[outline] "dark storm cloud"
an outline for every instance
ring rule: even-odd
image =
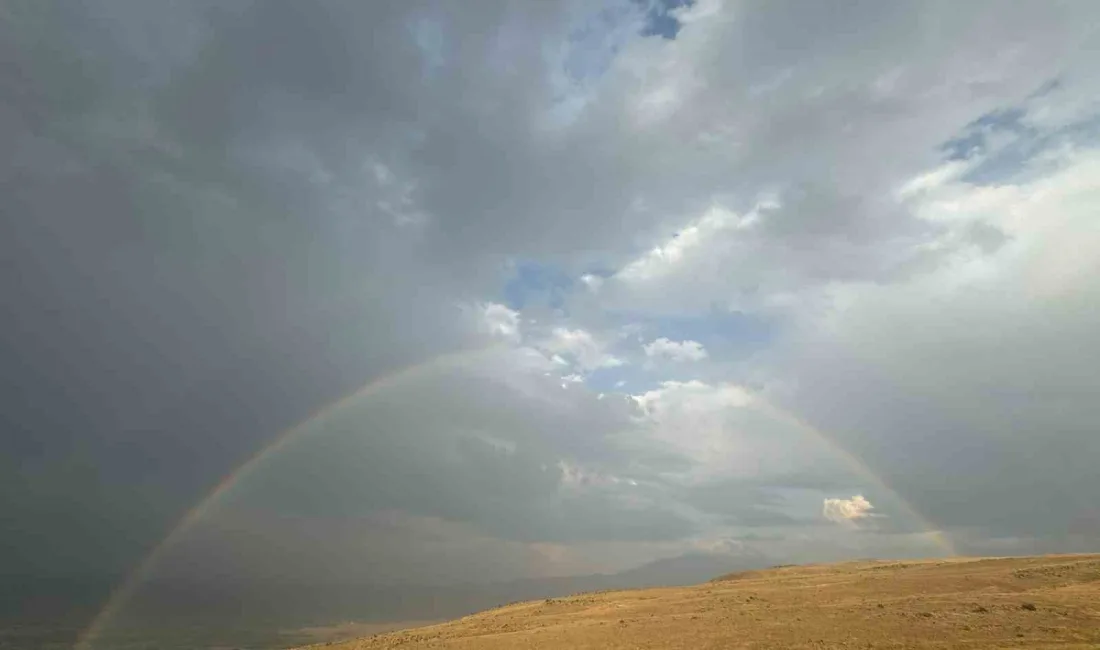
[[[375,208],[360,209],[352,220],[338,210],[328,193],[301,173],[280,175],[244,154],[303,137],[311,150],[332,149],[353,115],[368,108],[378,128],[403,109],[376,105],[370,96],[398,102],[401,93],[365,62],[395,59],[404,50],[404,65],[419,66],[416,49],[402,43],[392,15],[357,24],[378,28],[378,38],[349,39],[335,10],[308,12],[283,3],[242,6],[226,12],[202,5],[165,4],[158,12],[144,3],[105,4],[95,9],[64,3],[14,3],[4,5],[2,41],[15,73],[6,76],[0,124],[9,144],[0,175],[3,185],[4,328],[5,512],[8,570],[118,570],[133,561],[200,492],[279,430],[352,385],[464,342],[461,330],[433,326],[457,318],[428,265],[382,275],[409,240]],[[343,51],[342,43],[386,45],[393,57]],[[80,540],[61,533],[72,526],[85,532]],[[318,110],[328,101],[336,114]]]

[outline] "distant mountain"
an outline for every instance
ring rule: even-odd
[[[381,585],[302,583],[229,584],[216,578],[197,577],[192,581],[155,581],[145,584],[114,620],[112,634],[101,643],[104,648],[124,647],[124,639],[152,640],[169,648],[166,639],[173,636],[199,644],[192,636],[182,636],[186,630],[203,630],[204,639],[231,640],[239,647],[257,647],[243,641],[264,630],[273,631],[354,621],[361,623],[451,619],[515,602],[563,597],[583,592],[697,584],[733,572],[767,567],[764,558],[702,553],[692,553],[658,560],[618,573],[538,579],[525,579],[494,583],[435,585]]]
[[[629,570],[610,576],[622,584],[622,588],[632,588],[650,586],[678,586],[698,584],[732,572],[765,568],[770,564],[769,559],[758,556],[734,556],[726,554],[692,553],[669,558],[660,559]]]
[[[469,585],[465,593],[483,595],[493,598],[501,604],[511,602],[569,595],[581,592],[699,584],[732,572],[764,568],[770,564],[767,558],[756,556],[735,556],[727,554],[707,553],[691,553],[662,559],[614,574],[597,574],[557,578],[525,579],[502,583],[483,585]]]

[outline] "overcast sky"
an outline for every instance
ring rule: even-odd
[[[226,476],[312,414],[372,381],[381,384],[305,425],[244,472],[175,539],[158,572],[214,568],[218,575],[430,583],[618,571],[656,558],[700,551],[773,557],[777,563],[888,555],[1001,554],[1095,549],[1100,541],[1100,82],[1100,3],[1081,2],[879,1],[253,2],[118,0],[92,2],[0,1],[0,573],[36,576],[124,575]]]

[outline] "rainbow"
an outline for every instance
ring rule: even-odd
[[[493,345],[488,347],[442,354],[423,362],[411,365],[371,381],[350,393],[322,407],[297,424],[276,436],[273,441],[229,473],[206,494],[135,567],[105,601],[104,606],[78,638],[73,650],[90,650],[91,644],[102,632],[109,622],[156,566],[164,554],[197,522],[218,505],[237,483],[280,452],[291,442],[320,422],[354,403],[424,374],[459,366],[463,363],[499,349],[501,345]]]
[[[856,474],[892,499],[902,510],[905,516],[918,524],[924,530],[924,534],[948,557],[960,555],[953,543],[947,535],[925,517],[864,462],[829,436],[788,411],[781,409],[769,402],[755,396],[751,402],[771,416],[792,426],[798,430],[821,442],[850,468]]]
[[[228,474],[207,493],[134,568],[106,600],[104,605],[78,638],[73,650],[91,650],[92,644],[156,566],[167,551],[196,523],[219,504],[237,483],[284,449],[287,445],[330,416],[355,403],[424,374],[456,367],[503,347],[499,344],[488,347],[442,354],[423,362],[408,366],[374,380],[322,407],[294,426],[281,432],[274,440]],[[862,461],[822,432],[799,418],[759,397],[754,397],[752,403],[772,416],[793,426],[823,443],[859,476],[887,494],[901,506],[905,515],[918,523],[933,542],[948,556],[956,556],[957,552],[948,537],[924,517]]]

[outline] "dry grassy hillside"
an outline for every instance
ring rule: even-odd
[[[729,575],[695,587],[596,593],[511,605],[446,623],[330,645],[340,650],[406,648],[495,649],[734,648],[1100,648],[1100,555],[854,563],[780,568]]]

